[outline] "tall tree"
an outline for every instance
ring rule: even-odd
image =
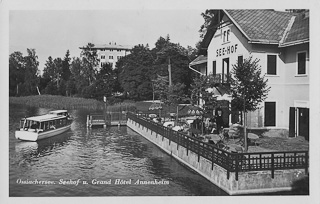
[[[97,51],[94,47],[94,44],[90,43],[88,43],[88,44],[84,49],[83,48],[81,53],[82,59],[82,64],[83,74],[86,78],[88,83],[88,85],[92,85],[94,80],[95,80],[96,71],[99,61],[98,63],[98,58]]]
[[[250,57],[243,60],[243,62],[238,62],[233,65],[233,69],[231,72],[231,89],[230,87],[232,98],[232,105],[236,110],[243,111],[244,119],[244,126],[245,148],[246,152],[248,148],[247,142],[246,121],[246,113],[250,111],[255,111],[264,100],[265,100],[270,89],[267,84],[268,80],[264,80],[264,75],[261,74],[261,67],[258,59],[252,59],[252,55]]]
[[[70,68],[71,73],[71,77],[68,82],[68,84],[67,86],[73,90],[71,94],[80,94],[84,87],[88,86],[87,82],[87,78],[84,74],[84,70],[82,68],[82,63],[81,59],[77,57],[78,58],[73,58]]]
[[[156,43],[156,47],[153,51],[157,56],[154,63],[154,73],[163,76],[169,76],[168,69],[169,64],[171,68],[171,75],[172,83],[177,84],[175,83],[180,83],[185,84],[185,94],[189,88],[192,81],[192,72],[189,68],[190,59],[189,55],[190,51],[184,48],[178,44],[171,43],[169,37],[164,41],[164,38],[160,38]]]
[[[62,71],[61,76],[64,81],[65,81],[69,80],[70,74],[71,76],[70,65],[70,60],[71,62],[70,53],[68,49],[63,60],[62,65]]]
[[[45,91],[46,93],[51,94],[60,94],[60,90],[62,78],[61,76],[62,70],[62,66],[63,62],[61,58],[57,58],[53,59],[51,58],[53,57],[49,56],[44,68],[43,72],[43,76],[44,80],[49,81],[47,84]]]
[[[25,69],[25,65],[24,58],[21,52],[15,52],[9,55],[9,95],[12,96],[19,96],[21,93],[21,86],[24,82]]]
[[[151,53],[149,48],[142,45],[137,45],[132,49],[131,54],[123,58],[120,65],[119,70],[121,70],[119,78],[120,83],[124,91],[128,97],[132,99],[139,100],[150,99],[152,96],[152,85],[151,81],[152,71],[153,57]]]
[[[210,9],[206,9],[208,10],[205,10],[205,12],[201,13],[201,15],[204,19],[204,23],[201,26],[199,31],[200,33],[200,38],[203,39],[204,35],[205,35],[207,30],[211,28],[213,26],[215,26],[212,22],[215,16],[217,16],[219,14],[219,10]]]
[[[39,64],[35,49],[27,49],[27,53],[28,55],[24,57],[25,67],[24,83],[25,89],[25,95],[28,95],[37,94],[37,87],[39,82],[38,79],[38,68]]]
[[[97,74],[97,75],[96,79],[92,85],[87,87],[85,92],[84,93],[84,97],[90,98],[94,98],[98,100],[101,100],[105,95],[107,98],[112,96],[113,91],[115,83],[115,77],[114,72],[110,63],[104,63],[102,67]]]
[[[45,93],[50,94],[57,94],[57,88],[54,83],[53,81],[55,76],[55,68],[53,60],[51,56],[49,56],[47,62],[46,60],[45,66],[43,70],[42,81],[43,85],[42,85],[45,89]]]
[[[60,92],[62,95],[66,95],[68,96],[71,91],[72,90],[68,90],[67,87],[68,81],[71,75],[70,66],[70,60],[71,62],[70,53],[68,49],[67,51],[64,58],[62,62],[61,82],[60,87]]]

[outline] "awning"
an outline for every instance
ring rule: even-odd
[[[207,62],[207,56],[201,55],[199,56],[191,62],[188,64],[191,66],[203,64],[206,64]]]

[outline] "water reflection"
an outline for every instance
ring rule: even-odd
[[[64,134],[57,135],[53,137],[48,138],[34,142],[24,141],[17,141],[15,144],[15,149],[16,153],[28,154],[32,155],[34,154],[38,155],[42,155],[46,153],[52,153],[54,149],[55,149],[67,144],[70,139],[71,135],[71,131],[69,129],[69,131],[62,133]]]
[[[90,111],[70,111],[74,119],[70,130],[60,135],[34,142],[27,142],[19,141],[14,138],[14,129],[20,117],[27,115],[34,115],[47,113],[50,110],[44,109],[16,107],[10,109],[10,132],[9,136],[10,156],[10,186],[9,190],[10,196],[120,196],[175,195],[227,195],[223,191],[218,188],[202,177],[186,168],[156,146],[127,127],[114,127],[90,129],[86,128],[86,116]],[[132,185],[123,186],[115,185],[92,185],[90,182],[94,179],[102,180],[113,179],[111,180],[120,179],[145,180],[164,179],[170,181],[168,186]],[[24,186],[16,183],[17,179],[25,179],[52,180],[58,183],[59,179],[79,179],[88,181],[90,185],[68,186],[58,184],[49,186],[33,185]]]

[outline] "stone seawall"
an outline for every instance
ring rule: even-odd
[[[227,171],[223,168],[215,164],[214,165],[208,160],[189,150],[183,147],[152,131],[130,119],[128,119],[127,126],[159,147],[163,150],[207,179],[217,186],[225,191],[230,195],[245,194],[262,193],[284,191],[291,190],[291,186],[293,182],[304,177],[305,173],[305,169],[281,170],[276,170],[274,173],[274,178],[272,178],[271,171],[261,171],[239,172],[237,181],[234,172],[230,172],[228,180],[227,175]]]

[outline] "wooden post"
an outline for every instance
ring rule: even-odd
[[[246,106],[245,95],[244,97],[244,124],[243,122],[244,126],[244,141],[245,139],[244,143],[245,147],[245,152],[249,151],[248,150],[247,137],[247,132],[246,127],[247,123],[246,118]]]

